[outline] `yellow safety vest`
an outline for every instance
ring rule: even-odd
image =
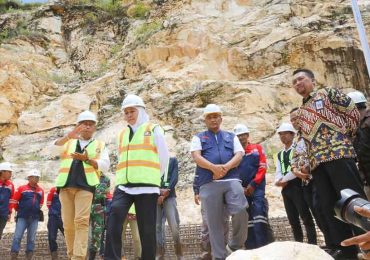
[[[75,152],[77,144],[77,139],[73,139],[68,141],[68,142],[64,144],[63,151],[61,155],[61,161],[60,166],[59,173],[56,180],[56,187],[64,187],[67,181],[70,170],[73,160],[70,154]],[[93,140],[86,148],[89,158],[95,160],[99,159],[102,152],[105,147],[105,143],[97,140]],[[83,161],[83,165],[86,177],[87,182],[89,186],[95,186],[99,184],[99,171],[95,169],[90,165],[84,162]]]
[[[289,162],[287,162],[288,166],[289,167],[285,167],[284,157],[283,155],[283,151],[280,151],[277,156],[280,164],[281,166],[281,171],[283,176],[284,176],[289,172],[291,171],[291,161],[293,157],[293,149],[290,149],[288,152]]]
[[[154,129],[157,125],[149,123],[144,123],[138,128],[133,136],[131,141],[129,141],[130,129],[128,128],[123,129],[118,136],[119,158],[116,174],[116,185],[137,186],[155,186],[160,187],[161,176],[160,171],[159,157],[157,148],[154,142]]]

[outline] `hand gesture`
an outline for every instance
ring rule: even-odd
[[[368,232],[362,235],[356,236],[352,238],[347,239],[341,242],[341,245],[344,246],[358,245],[363,252],[362,255],[363,259],[370,259],[370,231],[368,231]],[[355,205],[354,210],[360,215],[365,217],[370,218],[370,210],[356,206]]]
[[[74,139],[78,139],[80,135],[81,131],[83,131],[85,128],[85,126],[81,124],[81,125],[78,126],[73,129],[68,135],[69,138]]]
[[[70,154],[73,159],[76,160],[84,161],[88,160],[88,154],[86,150],[85,151],[85,152],[81,154],[82,153],[79,153],[75,152]]]
[[[302,170],[298,170],[297,168],[294,168],[293,171],[292,171],[295,176],[305,181],[310,179],[311,178],[310,174],[302,172]],[[305,169],[304,171],[306,171]]]
[[[225,176],[228,170],[228,168],[223,165],[214,165],[212,168],[213,175],[213,179],[216,180],[220,179]]]

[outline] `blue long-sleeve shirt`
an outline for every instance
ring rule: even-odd
[[[162,177],[161,186],[162,189],[170,189],[170,192],[168,197],[176,197],[175,187],[176,187],[178,180],[178,162],[176,158],[177,157],[171,157],[169,161],[167,178],[165,181],[165,175]]]

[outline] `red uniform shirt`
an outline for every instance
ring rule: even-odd
[[[245,153],[247,154],[254,153],[258,153],[259,155],[259,165],[258,170],[255,177],[250,184],[251,186],[255,188],[261,183],[265,176],[267,169],[267,165],[266,156],[264,152],[263,147],[259,144],[254,144],[248,143],[246,147],[245,148]]]

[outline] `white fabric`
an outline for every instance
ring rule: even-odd
[[[133,130],[134,134],[135,133],[138,127],[144,123],[148,122],[149,120],[149,116],[146,112],[144,108],[142,107],[136,106],[138,107],[133,107],[135,108],[139,111],[138,113],[138,117],[134,125],[130,125]]]
[[[276,158],[275,163],[276,168],[275,179],[275,186],[278,181],[287,182],[296,178],[297,178],[290,170],[284,177],[281,170],[281,166],[280,162],[278,158]],[[293,144],[287,150],[285,149],[283,150],[287,152],[293,148]]]
[[[190,152],[197,151],[201,151],[202,149],[200,138],[197,136],[193,136],[190,147]],[[244,154],[245,152],[237,136],[235,136],[233,140],[234,150],[234,154],[238,153],[236,152],[241,152]],[[215,134],[216,139],[217,141],[217,137]]]
[[[156,145],[159,157],[160,169],[162,175],[165,173],[169,159],[169,153],[167,145],[165,139],[164,135],[158,125],[157,127],[154,128],[154,132],[153,136],[155,145]],[[145,194],[150,194],[155,193],[159,194],[160,191],[158,187],[125,187],[121,184],[118,188],[123,191],[127,193],[132,195]],[[134,125],[130,125],[134,133],[135,133],[139,126],[149,121],[149,116],[146,112],[144,108],[140,107],[135,107],[139,112],[138,117]]]

